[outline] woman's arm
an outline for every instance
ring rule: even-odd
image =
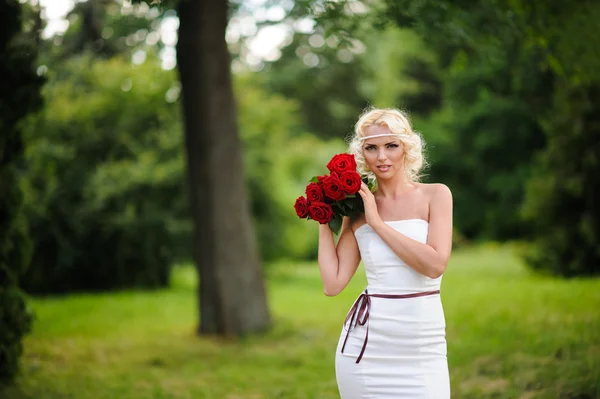
[[[394,252],[400,258],[416,271],[430,278],[436,278],[442,275],[445,271],[450,257],[452,245],[452,195],[450,189],[441,183],[435,186],[430,203],[428,240],[425,245],[402,234],[383,222],[371,226],[382,239]]]
[[[336,248],[332,232],[326,224],[319,226],[318,262],[325,295],[330,296],[334,296],[340,293],[347,285],[356,271],[360,262],[360,252],[353,232],[351,226],[351,221],[349,217],[344,217],[338,243]]]

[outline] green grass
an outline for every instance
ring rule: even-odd
[[[281,264],[272,266],[268,282],[269,300],[275,323],[273,330],[264,336],[255,336],[236,341],[195,336],[196,319],[195,275],[191,268],[181,268],[175,273],[173,288],[163,291],[71,296],[30,301],[37,316],[33,333],[26,338],[21,375],[14,386],[0,393],[2,399],[66,399],[211,398],[237,399],[266,398],[323,399],[338,398],[334,373],[334,353],[343,317],[364,284],[362,267],[347,290],[338,297],[328,298],[323,293],[315,264]],[[448,347],[453,398],[600,398],[600,279],[563,280],[532,275],[523,268],[509,248],[488,246],[455,253],[443,281],[442,298],[446,314]]]

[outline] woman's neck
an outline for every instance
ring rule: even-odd
[[[404,174],[397,174],[394,178],[382,181],[377,180],[377,185],[376,196],[387,199],[392,199],[406,195],[406,193],[413,191],[416,187],[416,183],[404,179]]]

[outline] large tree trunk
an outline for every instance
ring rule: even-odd
[[[238,136],[235,105],[231,82],[230,59],[225,39],[228,5],[226,0],[182,0],[178,8],[180,23],[177,50],[178,67],[182,86],[182,94],[186,139],[191,206],[195,225],[194,256],[199,273],[200,333],[227,335],[238,335],[268,329],[270,321],[261,269],[247,202],[240,140]]]

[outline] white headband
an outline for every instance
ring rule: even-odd
[[[386,134],[381,134],[366,136],[360,138],[357,140],[361,141],[373,138],[384,137],[408,137],[410,136],[403,134],[399,134],[390,133]]]

